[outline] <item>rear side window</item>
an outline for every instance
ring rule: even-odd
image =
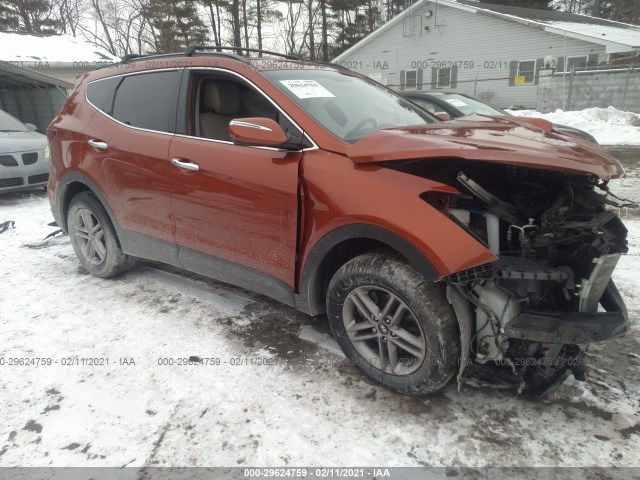
[[[122,78],[120,77],[112,77],[89,83],[86,88],[89,102],[99,109],[106,113],[111,114],[113,104],[113,100],[116,89]]]
[[[111,114],[116,120],[134,127],[166,132],[171,131],[174,122],[181,71],[169,71],[125,76],[117,88]]]

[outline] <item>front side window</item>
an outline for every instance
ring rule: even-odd
[[[451,68],[439,68],[437,72],[437,88],[451,88]]]
[[[342,140],[352,143],[375,130],[387,128],[434,123],[438,121],[426,112],[391,90],[363,77],[347,72],[332,70],[312,70],[275,70],[263,72],[264,76],[327,130]]]
[[[442,99],[465,115],[474,114],[472,113],[489,116],[500,116],[507,115],[507,113],[479,100],[462,95],[454,94],[448,94]]]
[[[524,83],[527,84],[534,83],[535,79],[536,61],[532,60],[530,61],[524,61],[518,62],[518,76],[524,77]]]
[[[172,111],[175,115],[181,70],[148,73],[125,76],[117,88],[111,115],[117,120],[129,126],[151,130],[166,132],[170,131]]]
[[[431,113],[434,113],[440,110],[437,110],[436,105],[429,101],[421,98],[411,98],[412,101]]]

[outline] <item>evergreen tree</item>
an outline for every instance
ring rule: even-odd
[[[5,0],[0,3],[0,30],[9,30],[26,32],[31,33],[48,33],[55,32],[61,25],[59,21],[52,18],[54,7],[50,0]]]
[[[335,55],[349,48],[365,37],[382,24],[382,16],[380,11],[378,2],[373,0],[329,0],[329,4],[333,12],[332,15],[337,32],[336,37],[336,44],[332,50],[332,54]]]
[[[196,0],[150,0],[143,12],[151,27],[154,38],[154,42],[157,53],[168,53],[184,50],[188,45],[207,43],[208,30],[198,13]]]
[[[597,17],[622,22],[633,24],[640,24],[640,1],[636,0],[591,0],[586,10],[588,14]]]

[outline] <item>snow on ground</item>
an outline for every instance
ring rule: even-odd
[[[313,319],[258,295],[168,267],[145,263],[118,279],[104,280],[87,275],[80,267],[67,236],[44,239],[53,229],[46,195],[38,192],[0,195],[0,220],[15,220],[15,228],[0,234],[0,360],[0,466],[328,466],[638,466],[640,441],[640,353],[638,346],[640,307],[640,219],[630,216],[631,251],[615,274],[633,319],[632,332],[625,338],[593,346],[588,357],[590,380],[582,384],[570,378],[548,401],[526,401],[508,391],[451,384],[440,394],[422,400],[399,396],[369,383],[341,354],[323,319]],[[11,358],[51,359],[52,365],[8,365]],[[208,365],[177,365],[191,356],[207,359]],[[109,365],[86,365],[81,361],[92,357]]]
[[[580,111],[564,111],[559,109],[554,112],[545,114],[532,110],[506,110],[511,114],[519,116],[543,118],[552,122],[577,128],[592,134],[601,145],[640,145],[640,115],[618,110],[613,107],[607,108],[590,108]]]

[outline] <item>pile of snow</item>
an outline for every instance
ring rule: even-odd
[[[554,112],[545,114],[532,110],[508,110],[511,114],[519,116],[543,118],[555,123],[574,127],[585,131],[593,135],[601,145],[635,145],[640,146],[640,115],[630,112],[621,111],[613,107],[605,108],[590,108],[580,111],[564,111],[559,109]]]
[[[0,60],[10,62],[61,62],[65,63],[82,62],[109,62],[118,61],[118,58],[101,49],[78,38],[68,35],[34,35],[4,32],[0,32]]]

